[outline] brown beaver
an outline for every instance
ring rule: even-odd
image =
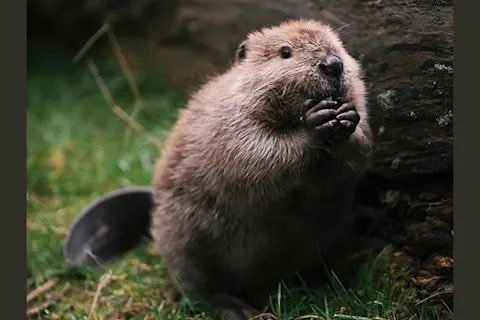
[[[321,255],[328,255],[348,232],[353,220],[352,199],[357,182],[367,166],[372,147],[372,140],[367,118],[364,83],[361,78],[359,65],[346,51],[335,33],[327,25],[314,21],[292,21],[251,33],[238,49],[236,60],[229,70],[211,80],[192,96],[186,109],[182,111],[161,158],[157,164],[154,179],[154,203],[151,232],[174,278],[189,293],[207,300],[216,308],[226,310],[240,318],[248,316],[265,301],[269,290],[281,279],[298,272],[305,275],[321,269]]]
[[[296,272],[313,281],[323,269],[322,262],[345,245],[353,223],[352,202],[357,183],[367,167],[372,148],[372,139],[367,114],[364,85],[358,63],[347,53],[337,36],[328,26],[316,21],[296,20],[251,33],[238,49],[235,61],[229,70],[206,83],[190,100],[186,109],[182,111],[155,170],[153,198],[151,189],[133,188],[110,194],[87,208],[70,233],[65,248],[66,257],[78,263],[88,263],[92,254],[108,260],[137,243],[147,224],[151,224],[151,232],[174,279],[191,296],[204,299],[215,308],[223,311],[226,318],[243,319],[253,315],[281,279],[288,279]],[[153,208],[150,218],[145,208]]]

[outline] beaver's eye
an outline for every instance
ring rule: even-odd
[[[291,48],[287,46],[282,46],[280,50],[280,55],[282,59],[286,59],[291,57],[292,56],[292,52]]]

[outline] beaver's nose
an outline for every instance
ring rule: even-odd
[[[332,54],[325,57],[323,61],[320,62],[319,67],[320,71],[328,75],[338,77],[342,74],[343,70],[343,63],[341,59],[337,56]]]

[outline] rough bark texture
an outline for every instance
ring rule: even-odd
[[[155,70],[166,74],[172,82],[188,93],[210,75],[224,70],[231,60],[237,45],[249,31],[287,19],[300,17],[319,19],[341,29],[341,37],[352,55],[361,61],[366,72],[373,127],[375,131],[376,147],[372,173],[359,191],[360,203],[367,212],[385,212],[379,218],[382,226],[372,233],[373,238],[395,245],[398,257],[404,257],[417,270],[415,282],[427,295],[432,293],[450,294],[448,302],[451,306],[452,246],[452,205],[453,47],[453,2],[449,0],[268,0],[260,2],[249,0],[116,1],[79,1],[74,9],[58,0],[29,1],[29,18],[34,22],[50,21],[45,26],[58,39],[73,41],[78,48],[108,17],[111,22],[131,65]]]

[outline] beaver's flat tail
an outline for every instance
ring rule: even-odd
[[[150,223],[150,212],[153,206],[153,189],[149,187],[128,187],[107,194],[96,200],[84,209],[69,229],[64,246],[64,256],[68,261],[81,265],[100,265],[110,262],[136,246],[144,239],[150,237],[149,229]]]

